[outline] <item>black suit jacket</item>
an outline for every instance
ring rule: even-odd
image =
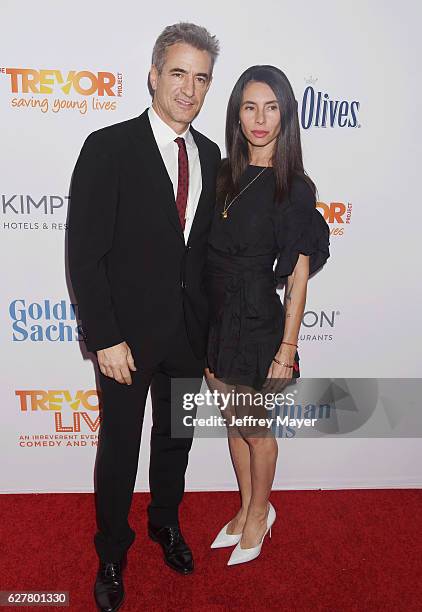
[[[221,156],[217,145],[191,127],[191,131],[198,148],[202,175],[202,191],[187,244],[184,239],[176,207],[173,188],[157,145],[145,110],[139,117],[98,130],[88,136],[79,155],[72,178],[68,224],[68,256],[70,276],[78,304],[83,336],[88,350],[94,351],[126,341],[137,356],[140,367],[158,363],[168,350],[172,335],[184,316],[190,342],[197,357],[204,356],[208,322],[208,307],[203,284],[203,273],[207,241],[215,199],[216,176]]]

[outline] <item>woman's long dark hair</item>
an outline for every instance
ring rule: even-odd
[[[280,202],[289,190],[293,177],[299,175],[305,179],[315,194],[316,190],[314,183],[305,173],[303,165],[297,104],[292,87],[286,75],[279,68],[269,65],[257,65],[249,68],[241,75],[234,87],[229,99],[226,118],[226,142],[227,158],[222,164],[218,179],[217,190],[218,201],[228,193],[230,198],[238,193],[240,180],[249,163],[248,142],[243,134],[239,121],[240,111],[245,87],[250,81],[265,83],[272,89],[278,102],[281,116],[281,126],[280,133],[276,140],[272,159],[272,163],[276,185],[275,200]]]

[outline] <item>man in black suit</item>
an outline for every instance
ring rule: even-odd
[[[101,129],[89,135],[83,146],[73,174],[69,215],[68,248],[70,275],[79,307],[83,335],[88,350],[97,353],[102,401],[102,411],[96,467],[96,494],[98,529],[94,542],[101,561],[95,587],[96,604],[103,610],[118,610],[123,599],[122,563],[136,535],[127,522],[135,483],[146,396],[151,387],[153,421],[149,472],[151,500],[148,510],[148,530],[150,537],[161,545],[166,563],[181,574],[193,572],[192,554],[180,531],[178,509],[184,490],[184,480],[192,438],[171,437],[171,410],[183,408],[171,402],[171,377],[202,378],[207,330],[207,302],[203,289],[203,273],[207,240],[215,198],[216,175],[221,157],[218,146],[189,125],[199,112],[211,82],[213,67],[219,51],[218,41],[203,28],[192,24],[180,23],[166,28],[155,43],[149,80],[153,98],[152,106],[136,118]]]

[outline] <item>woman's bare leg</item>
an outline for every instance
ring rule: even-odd
[[[252,492],[251,477],[250,452],[248,444],[239,433],[238,428],[227,427],[229,448],[231,457],[239,488],[241,500],[241,506],[235,517],[231,520],[227,529],[227,533],[232,534],[236,534],[241,533],[245,524]],[[235,388],[225,383],[216,377],[206,368],[205,377],[208,385],[212,391],[215,389],[222,393],[231,393]],[[231,405],[226,410],[222,411],[222,415],[226,418],[230,420],[233,415],[237,416]]]
[[[250,457],[250,470],[251,492],[247,515],[240,544],[242,548],[251,548],[257,546],[261,540],[266,530],[268,509],[268,502],[274,478],[278,451],[278,445],[270,429],[266,427],[255,427],[241,426],[240,432],[248,446]],[[237,416],[241,417],[249,414],[257,418],[268,418],[269,414],[265,407],[252,405],[243,407],[237,405]],[[252,397],[255,392],[252,388],[236,386],[236,392],[241,393],[250,392]]]

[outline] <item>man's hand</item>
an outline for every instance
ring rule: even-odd
[[[97,357],[100,369],[103,374],[121,383],[131,385],[132,381],[130,370],[137,371],[131,351],[126,342],[122,342],[122,343],[103,349],[97,351]]]

